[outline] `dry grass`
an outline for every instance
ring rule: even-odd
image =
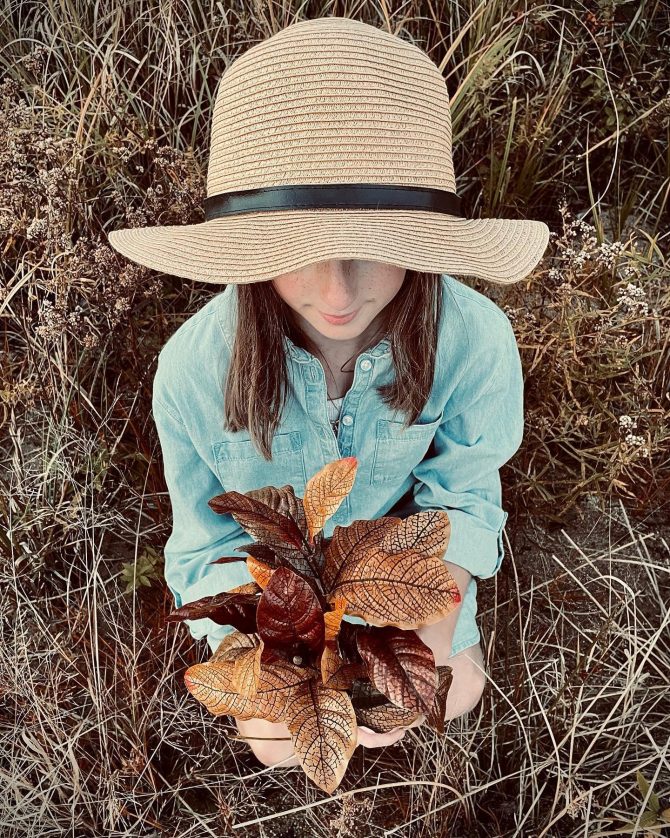
[[[564,529],[556,536],[535,525],[516,531],[517,549],[509,544],[506,573],[480,586],[480,609],[489,682],[482,701],[473,712],[450,723],[442,739],[427,728],[411,730],[399,744],[376,752],[357,749],[340,787],[331,799],[310,783],[300,769],[261,768],[239,740],[231,717],[214,720],[186,691],[179,677],[187,666],[208,656],[208,650],[196,650],[182,632],[158,625],[163,603],[157,589],[141,599],[126,599],[111,583],[101,584],[99,554],[88,554],[73,571],[89,579],[82,587],[64,581],[61,595],[34,597],[27,592],[18,573],[1,581],[16,603],[13,638],[6,644],[0,670],[3,698],[0,834],[4,836],[73,835],[352,835],[608,835],[652,809],[639,790],[635,774],[639,769],[661,799],[661,809],[670,805],[668,717],[670,531],[632,525],[621,502],[607,514],[587,510],[578,539]]]
[[[209,115],[216,82],[229,59],[296,18],[288,4],[103,4],[7,3],[2,12],[0,67],[1,414],[0,526],[0,835],[4,838],[53,836],[384,836],[585,836],[662,834],[652,824],[670,804],[669,661],[670,288],[667,256],[670,102],[667,86],[668,7],[657,3],[515,4],[469,2],[458,5],[407,3],[387,16],[393,30],[416,40],[444,70],[452,99],[456,172],[465,206],[475,215],[542,218],[554,232],[547,255],[530,280],[505,289],[474,282],[506,310],[515,327],[526,378],[526,432],[523,447],[503,470],[510,545],[500,575],[479,585],[479,603],[489,682],[482,704],[438,739],[427,729],[412,730],[397,746],[377,752],[358,749],[337,795],[328,800],[297,769],[262,769],[234,734],[232,718],[211,719],[180,681],[185,668],[210,656],[181,626],[161,623],[173,604],[162,580],[160,557],[171,523],[149,398],[156,354],[180,320],[196,311],[217,289],[158,275],[123,260],[108,247],[104,231],[132,224],[175,224],[202,221]],[[384,26],[373,4],[336,4],[302,6],[299,17],[344,14]],[[464,37],[446,52],[458,29]]]

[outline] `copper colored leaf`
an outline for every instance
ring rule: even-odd
[[[399,707],[389,702],[387,697],[361,676],[361,679],[354,682],[351,691],[352,703],[354,707],[359,725],[365,725],[378,732],[388,732],[399,726],[411,725],[419,719],[423,721],[425,717]]]
[[[382,548],[378,537],[365,537],[365,528],[352,525],[345,528],[337,528],[329,545],[326,566],[339,565],[335,583],[330,589],[329,602],[338,594],[345,596],[349,603],[346,613],[355,615],[376,626],[391,625],[406,629],[417,628],[423,624],[436,622],[455,608],[461,598],[457,583],[442,560],[410,547],[398,553],[389,553]],[[396,532],[402,528],[397,524],[383,535],[381,543],[388,539],[392,531],[397,544]],[[359,529],[363,529],[361,537],[356,537]]]
[[[401,552],[411,549],[424,556],[442,558],[447,550],[451,529],[450,520],[446,511],[430,509],[419,512],[400,520],[399,524],[386,534],[380,545],[382,550],[393,553]]]
[[[279,548],[287,543],[300,549],[303,545],[304,539],[298,527],[293,519],[278,513],[261,501],[247,495],[235,491],[231,491],[220,494],[209,500],[208,504],[213,511],[219,514],[229,513],[254,539],[274,549],[276,544]]]
[[[260,593],[262,589],[256,581],[251,581],[246,583],[243,583],[233,588],[229,589],[227,593],[232,593],[253,594],[255,595]]]
[[[244,651],[235,657],[232,678],[232,687],[241,694],[251,698],[255,698],[261,670],[261,658],[264,644],[261,638],[258,646]]]
[[[389,732],[394,729],[400,726],[406,726],[417,720],[422,714],[418,715],[414,712],[388,702],[375,708],[358,710],[356,712],[358,723],[369,727],[374,731],[381,733]]]
[[[209,662],[213,662],[227,659],[234,660],[240,652],[257,646],[258,645],[253,636],[238,631],[234,631],[224,636],[216,650],[210,657]]]
[[[310,584],[300,576],[288,568],[280,567],[272,575],[259,600],[257,612],[258,633],[269,646],[284,649],[289,657],[295,654],[300,655],[306,651],[319,653],[324,643],[324,627],[323,612],[317,597]]]
[[[453,610],[462,598],[457,584],[443,560],[409,549],[397,554],[389,554],[376,546],[368,550],[359,552],[349,559],[340,572],[338,583],[328,598],[338,594],[343,595],[348,599],[347,613],[358,616],[374,626],[394,626],[404,629],[415,629],[424,624],[437,622]]]
[[[418,636],[415,631],[406,631],[392,627],[363,631],[357,635],[358,649],[367,666],[367,672],[371,683],[395,705],[413,711],[415,715],[429,712],[434,701],[438,681],[433,652]]]
[[[344,663],[335,644],[331,642],[326,642],[322,651],[320,663],[321,682],[327,685],[329,679],[333,677]],[[335,688],[333,683],[328,686]]]
[[[295,666],[289,663],[277,663],[262,667],[256,699],[260,717],[273,721],[284,721],[285,705],[282,707],[282,699],[291,700],[293,690],[318,676],[317,672],[312,666],[304,667]]]
[[[447,696],[453,680],[452,667],[449,666],[437,665],[438,679],[438,685],[433,706],[427,716],[427,724],[440,733],[444,733],[444,726]]]
[[[321,679],[323,684],[334,689],[349,690],[355,680],[365,676],[365,665],[358,663],[351,663],[344,661],[337,649],[336,644],[329,641],[324,647],[321,658]]]
[[[308,777],[323,791],[332,794],[340,783],[357,743],[357,725],[355,713],[349,697],[345,692],[328,688],[316,678],[304,682],[293,690],[285,712],[284,721],[291,732],[295,753]]]
[[[287,700],[293,688],[300,685],[305,680],[314,677],[315,671],[311,669],[304,669],[285,663],[272,664],[261,667],[256,694],[253,699],[240,694],[233,686],[233,672],[235,664],[234,660],[220,660],[214,663],[210,662],[190,666],[183,677],[188,690],[214,715],[230,714],[241,719],[264,718],[275,722],[282,721]]]
[[[373,520],[357,520],[345,527],[335,526],[333,536],[327,540],[323,547],[325,561],[323,573],[323,581],[329,594],[329,600],[333,601],[333,592],[336,588],[341,570],[359,554],[381,545],[388,533],[396,528],[402,519],[389,516]]]
[[[231,714],[244,720],[258,716],[257,699],[241,695],[233,686],[233,680],[234,660],[220,660],[214,663],[210,662],[194,665],[188,668],[184,676],[184,682],[190,693],[214,715]],[[286,701],[286,695],[284,695],[284,706]]]
[[[251,594],[239,593],[225,591],[212,596],[203,597],[193,602],[188,603],[173,611],[165,617],[165,622],[174,622],[207,617],[220,625],[232,625],[238,630],[246,634],[256,632],[256,613],[259,597]]]
[[[345,457],[327,464],[307,481],[303,502],[307,522],[308,534],[308,540],[311,541],[314,535],[322,529],[326,521],[336,512],[343,500],[350,492],[353,486],[358,466],[357,457]]]
[[[348,613],[359,617],[374,625],[392,625],[407,629],[439,621],[461,601],[459,588],[441,558],[448,544],[450,525],[447,513],[440,510],[425,510],[405,519],[385,517],[372,521],[356,521],[347,527],[336,527],[333,536],[325,548],[325,563],[324,574],[329,601],[333,602],[336,595],[344,594],[349,601]]]

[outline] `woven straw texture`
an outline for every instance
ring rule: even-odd
[[[339,16],[297,22],[249,49],[228,66],[219,83],[212,116],[207,183],[207,196],[273,186],[350,183],[420,186],[456,192],[448,92],[440,70],[422,50],[407,41],[365,23]],[[420,271],[471,276],[507,285],[526,277],[540,261],[549,241],[549,227],[535,220],[469,219],[426,210],[302,208],[276,211],[253,211],[194,224],[128,228],[110,232],[109,243],[130,260],[165,273],[217,284],[260,282],[332,258],[356,258],[383,262]]]

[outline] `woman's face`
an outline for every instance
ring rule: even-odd
[[[355,259],[333,259],[311,264],[301,269],[272,278],[272,282],[279,295],[295,312],[302,328],[317,344],[325,348],[346,350],[364,345],[378,327],[378,315],[395,296],[403,284],[406,272],[405,268],[385,263]],[[343,315],[356,312],[348,322],[339,324],[330,322],[324,315]]]

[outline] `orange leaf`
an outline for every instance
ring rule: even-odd
[[[390,531],[394,530],[401,522],[400,518],[386,516],[375,520],[356,520],[345,527],[335,526],[333,536],[323,549],[325,562],[322,577],[327,590],[331,592],[328,598],[332,602],[332,592],[338,582],[340,572],[350,558],[381,544]]]
[[[255,584],[264,589],[268,583],[274,570],[270,565],[250,555],[247,558],[246,562],[248,570],[255,580]]]
[[[261,658],[264,644],[261,638],[259,645],[255,647],[244,651],[235,658],[232,677],[232,687],[236,689],[240,694],[252,699],[256,697],[258,684],[260,678],[261,666]]]
[[[346,610],[347,605],[347,601],[345,597],[341,595],[336,595],[332,610],[328,612],[324,612],[325,636],[326,642],[334,640],[339,633],[340,628],[343,616]]]
[[[402,629],[412,629],[441,620],[457,606],[461,598],[457,583],[442,560],[432,557],[425,557],[411,549],[393,556],[381,550],[375,550],[346,565],[333,594],[343,594],[348,600],[347,613],[359,617],[374,626],[395,626]]]
[[[243,583],[233,588],[228,590],[227,593],[236,593],[251,594],[255,594],[260,592],[260,588],[258,584],[254,581],[249,581],[251,582]]]
[[[357,743],[357,725],[355,712],[349,696],[345,692],[325,687],[317,678],[302,683],[292,691],[290,702],[286,706],[285,722],[291,732],[295,753],[305,772],[316,785],[331,795],[340,783]]]
[[[357,458],[352,456],[339,459],[327,464],[307,481],[303,502],[308,528],[308,536],[310,543],[315,534],[321,530],[328,519],[336,512],[343,500],[350,492],[353,486],[358,466]]]
[[[209,663],[227,659],[234,660],[239,652],[239,650],[245,650],[256,646],[254,638],[238,630],[226,634],[219,644],[216,650],[209,659]]]
[[[314,677],[315,671],[311,668],[300,668],[288,663],[281,663],[266,664],[260,671],[256,694],[253,699],[239,693],[233,685],[234,660],[221,660],[190,666],[183,677],[187,688],[213,715],[231,714],[242,719],[263,718],[276,722],[283,721],[283,714],[292,689],[308,679]]]
[[[321,679],[324,685],[334,689],[346,690],[350,689],[355,679],[366,677],[365,664],[347,662],[340,656],[335,643],[330,642],[325,645],[321,657]]]
[[[328,600],[331,604],[339,594],[348,600],[347,612],[377,626],[394,626],[404,629],[412,629],[438,621],[454,609],[461,600],[460,590],[442,557],[448,541],[451,526],[447,514],[439,510],[424,510],[406,519],[383,517],[374,521],[356,521],[346,527],[337,527],[324,550],[325,559],[324,572]]]

